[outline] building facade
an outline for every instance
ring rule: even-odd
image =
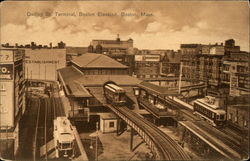
[[[178,77],[180,73],[180,61],[181,55],[180,51],[175,52],[175,51],[172,50],[172,51],[165,53],[165,54],[162,59],[160,65],[160,74],[164,76],[173,76]]]
[[[182,74],[183,78],[184,78],[189,81],[194,83],[198,81],[199,79],[199,57],[201,54],[201,45],[199,44],[181,44],[180,49],[181,47],[181,54],[182,70]]]
[[[249,127],[249,95],[245,96],[233,96],[229,97],[228,101],[227,112],[227,119],[228,125],[242,132],[246,135],[248,135]]]
[[[28,79],[45,80],[49,80],[56,81],[57,79],[57,70],[66,66],[66,49],[25,49],[25,78]]]
[[[144,54],[142,55],[135,55],[135,59],[134,74],[137,78],[142,78],[140,79],[147,78],[156,78],[160,76],[160,64],[161,56],[156,54]]]
[[[14,49],[0,48],[0,63],[1,61],[0,70],[0,137],[1,135],[0,142],[0,147],[2,147],[0,152],[4,158],[12,158],[17,151],[19,144],[19,121],[25,111],[25,96],[24,65],[24,55],[25,51],[18,49]]]
[[[250,65],[249,57],[250,59],[249,53],[245,52],[231,52],[230,55],[227,56],[223,58],[223,66],[222,71],[223,69],[222,78],[222,83],[226,84],[229,88],[230,89],[229,94],[232,96],[240,96],[248,94],[250,94],[250,78],[249,63]]]
[[[96,53],[106,53],[111,52],[109,53],[120,52],[124,52],[126,53],[129,49],[133,48],[133,39],[131,39],[131,38],[126,41],[121,40],[118,35],[116,40],[92,40],[89,47],[88,46],[89,51],[87,52]]]

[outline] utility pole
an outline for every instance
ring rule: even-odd
[[[180,64],[180,68],[179,81],[179,88],[178,93],[181,94],[181,87],[182,73],[182,61]]]
[[[100,123],[96,122],[96,154],[95,152],[96,156],[95,157],[96,161],[98,161],[98,124]]]

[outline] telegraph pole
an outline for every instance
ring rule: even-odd
[[[100,123],[96,122],[96,154],[95,152],[96,156],[95,157],[96,161],[98,161],[98,124]]]

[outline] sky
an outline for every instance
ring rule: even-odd
[[[180,44],[187,43],[211,44],[224,42],[228,39],[235,39],[236,45],[240,45],[242,50],[249,51],[249,7],[247,2],[241,1],[105,1],[39,1],[21,1],[17,2],[9,1],[5,1],[1,6],[1,44],[5,43],[16,44],[28,44],[33,41],[39,44],[48,45],[51,41],[54,46],[61,41],[65,42],[67,46],[88,46],[93,39],[116,39],[118,33],[122,41],[131,38],[134,40],[134,47],[141,49],[172,49],[176,50],[180,48]],[[97,16],[97,12],[104,13],[109,13],[118,14],[115,16]],[[94,13],[96,16],[79,16],[79,12],[86,13]],[[133,14],[135,16],[121,16],[121,12]],[[69,16],[56,14],[56,12],[66,14],[75,14],[75,16]],[[142,11],[152,16],[141,16]],[[50,12],[50,16],[45,14]]]

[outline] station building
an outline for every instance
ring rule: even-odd
[[[25,95],[24,64],[24,55],[25,51],[20,49],[12,48],[0,48],[0,63],[1,61],[0,68],[0,156],[7,159],[13,159],[18,149],[19,145],[19,121],[25,111]]]
[[[63,87],[64,92],[68,99],[70,103],[70,107],[67,111],[69,118],[75,121],[84,121],[89,123],[87,124],[93,124],[92,128],[96,122],[100,122],[100,120],[107,121],[107,117],[102,115],[102,113],[112,113],[105,105],[107,103],[104,94],[103,88],[106,83],[114,83],[123,88],[126,92],[126,94],[129,99],[131,104],[131,108],[138,109],[138,105],[134,90],[141,81],[136,78],[132,77],[128,75],[128,67],[120,63],[105,55],[101,54],[91,53],[83,54],[83,55],[72,60],[69,66],[58,70],[58,79],[60,83]],[[114,120],[111,117],[110,120]],[[113,125],[116,126],[116,124]]]
[[[57,70],[66,66],[66,49],[41,49],[35,48],[37,49],[25,49],[25,78],[28,79],[43,80],[47,80],[56,81],[57,79]]]

